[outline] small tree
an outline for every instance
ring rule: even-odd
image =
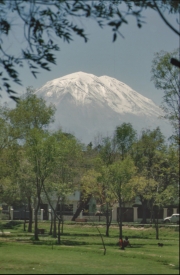
[[[116,202],[116,198],[113,192],[112,192],[109,180],[109,167],[102,165],[100,171],[101,175],[99,179],[99,180],[101,183],[101,187],[102,191],[101,192],[98,200],[103,207],[100,208],[104,210],[103,212],[105,212],[106,220],[106,237],[109,237],[109,230],[112,220],[112,208],[115,202]]]
[[[137,174],[134,178],[133,177],[127,185],[129,195],[133,200],[138,196],[143,205],[144,202],[146,202],[146,205],[150,210],[152,214],[151,219],[155,225],[156,233],[156,239],[160,238],[159,237],[159,229],[158,225],[159,215],[161,209],[169,204],[174,203],[179,200],[178,199],[178,160],[177,151],[171,146],[168,148],[164,147],[164,151],[158,151],[154,152],[153,163],[149,172],[150,172],[148,178],[146,172],[141,174]]]
[[[0,196],[1,202],[4,202],[11,206],[19,204],[22,202],[22,198],[20,193],[20,189],[18,179],[18,170],[19,166],[18,159],[18,154],[19,146],[16,144],[12,144],[2,150],[0,156],[0,168],[1,166],[0,173]]]
[[[129,157],[126,157],[123,161],[118,161],[109,166],[109,182],[111,189],[115,196],[119,204],[119,215],[118,219],[119,227],[119,239],[121,239],[121,241],[123,236],[122,229],[122,203],[127,200],[129,199],[126,190],[126,186],[130,180],[134,175],[136,171],[133,160]],[[124,249],[123,245],[121,249]]]
[[[29,162],[26,156],[24,148],[23,147],[19,149],[18,156],[18,161],[19,165],[17,173],[17,179],[20,191],[21,197],[23,198],[24,202],[24,203],[28,205],[29,215],[29,221],[28,228],[28,232],[32,232],[32,217],[33,199],[36,195],[36,192],[34,184],[35,178],[35,173],[34,173],[32,164]]]
[[[133,144],[131,152],[131,155],[137,168],[137,172],[139,176],[139,177],[143,177],[146,178],[147,183],[151,178],[152,180],[152,175],[153,167],[159,163],[160,154],[164,151],[166,150],[165,140],[164,137],[161,132],[159,127],[155,128],[157,129],[151,130],[147,129],[142,131],[142,133],[138,141]],[[143,224],[147,223],[146,218],[146,212],[148,200],[144,197],[140,196],[143,212],[142,222]]]
[[[141,175],[136,175],[136,176],[132,178],[129,182],[126,187],[127,187],[129,198],[134,200],[137,196],[139,198],[142,204],[142,206],[146,206],[145,210],[146,209],[150,206],[151,203],[151,211],[153,208],[154,202],[154,198],[157,191],[158,185],[158,184],[155,180],[151,178],[147,178]],[[143,214],[146,213],[144,210]],[[145,217],[146,219],[146,216]]]
[[[67,201],[67,196],[73,193],[77,188],[77,182],[78,168],[77,170],[78,163],[81,153],[81,146],[73,136],[69,136],[65,134],[60,131],[56,131],[53,135],[56,141],[56,153],[54,156],[54,166],[52,171],[43,187],[47,199],[50,205],[53,212],[54,225],[53,232],[53,237],[56,237],[57,234],[56,229],[56,221],[58,217],[58,242],[60,245],[60,224],[63,220],[62,211],[60,211],[59,217],[57,214],[58,206],[66,201]],[[55,201],[55,204],[52,202]]]

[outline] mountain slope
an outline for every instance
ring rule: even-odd
[[[162,120],[159,119],[163,114],[162,110],[149,99],[138,93],[122,82],[107,76],[98,77],[94,75],[81,72],[66,75],[66,76],[49,81],[42,87],[36,91],[37,95],[42,97],[49,103],[53,103],[56,107],[56,119],[54,127],[56,128],[61,126],[64,131],[73,133],[81,140],[86,143],[90,142],[99,132],[103,135],[111,135],[115,128],[117,126],[125,122],[130,122],[136,130],[140,131],[143,127],[148,128],[154,128],[160,125],[165,131],[167,136],[169,129],[169,125]]]

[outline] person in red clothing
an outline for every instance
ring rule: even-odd
[[[127,238],[126,236],[124,241],[121,239],[120,238],[118,244],[121,248],[122,246],[123,243],[123,247],[127,247],[129,245],[131,248],[131,245],[128,239],[128,236]]]
[[[131,245],[128,239],[128,237],[125,237],[125,240],[123,241],[124,247],[127,247],[129,245],[131,248]]]
[[[122,247],[122,244],[123,240],[121,238],[119,241],[119,246]]]

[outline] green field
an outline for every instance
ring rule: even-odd
[[[104,255],[104,251],[100,236],[95,226],[88,224],[72,224],[68,223],[64,225],[64,231],[61,237],[61,245],[57,245],[55,239],[46,234],[40,236],[39,241],[33,242],[32,234],[24,232],[22,223],[10,229],[6,228],[3,232],[10,232],[10,235],[0,236],[0,274],[52,274],[145,274],[179,274],[179,227],[172,227],[168,226],[160,228],[160,237],[159,241],[155,240],[155,229],[151,227],[133,227],[123,226],[123,232],[124,236],[128,236],[131,243],[132,247],[127,247],[123,252],[116,244],[118,240],[118,227],[114,225],[110,227],[110,237],[105,237],[105,226],[102,224],[97,226],[103,236],[106,247],[106,255]],[[47,233],[49,229],[49,224],[44,222],[39,224],[39,228],[45,228]],[[156,243],[161,242],[165,245],[161,248]]]

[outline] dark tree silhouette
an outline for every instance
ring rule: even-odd
[[[156,1],[152,0],[114,0],[109,1],[101,0],[97,1],[65,0],[0,0],[0,82],[0,89],[5,88],[12,99],[17,100],[16,92],[11,89],[10,81],[13,81],[18,84],[22,85],[20,74],[18,68],[27,64],[34,77],[37,77],[40,68],[50,71],[50,64],[56,64],[56,57],[55,53],[60,50],[59,44],[57,38],[69,43],[73,40],[73,34],[77,35],[83,38],[86,43],[88,41],[88,37],[81,25],[80,19],[85,18],[86,20],[90,18],[96,21],[101,28],[107,26],[112,29],[113,37],[113,42],[117,39],[118,35],[122,35],[119,30],[122,25],[128,23],[129,16],[135,17],[139,28],[145,23],[142,13],[146,8],[155,10],[170,29],[178,35],[180,35],[179,31],[174,28],[167,20],[162,13],[166,10],[170,13],[179,14],[180,10],[180,5],[179,1],[169,0]],[[19,44],[19,52],[14,53],[12,46],[18,39],[22,41]]]

